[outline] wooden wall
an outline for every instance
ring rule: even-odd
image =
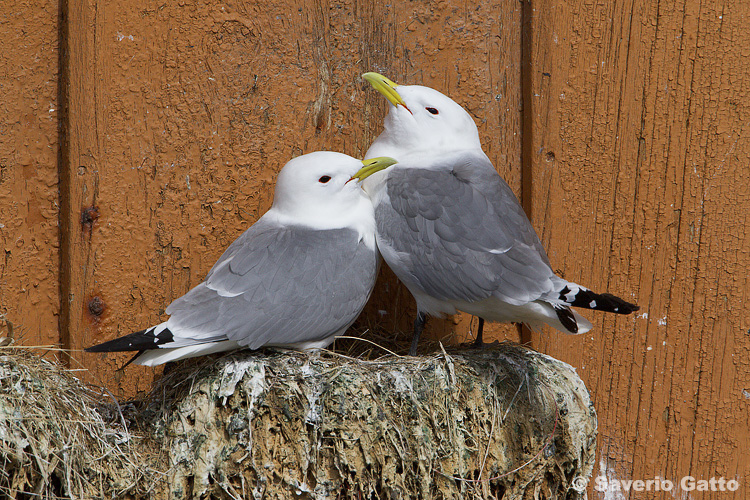
[[[58,98],[59,68],[58,64],[59,30],[58,6],[55,1],[41,2],[17,2],[12,9],[3,8],[0,24],[0,252],[0,314],[1,336],[8,327],[3,315],[17,327],[15,334],[24,334],[24,340],[36,344],[50,344],[59,342],[58,319],[61,303],[59,293],[59,252],[58,145],[59,103]]]
[[[288,158],[323,148],[361,156],[380,129],[386,102],[358,77],[374,69],[399,82],[432,85],[465,106],[476,119],[487,154],[524,202],[558,272],[569,279],[637,301],[643,310],[629,318],[586,312],[596,327],[588,335],[531,334],[533,347],[575,365],[594,397],[599,415],[600,473],[610,478],[637,479],[723,476],[740,479],[744,498],[750,469],[750,320],[746,305],[750,289],[750,164],[750,32],[746,27],[750,8],[729,2],[583,1],[479,2],[323,2],[177,2],[70,0],[62,4],[17,2],[0,28],[0,210],[0,312],[27,346],[58,343],[72,351],[71,367],[87,367],[86,377],[123,396],[148,389],[154,371],[137,367],[115,372],[128,356],[84,355],[79,349],[164,320],[165,306],[199,282],[227,245],[270,207],[275,175]],[[408,293],[385,271],[367,315],[390,329],[408,330],[414,308]],[[432,336],[464,340],[474,323],[464,316],[430,323]],[[519,339],[514,327],[492,326],[494,338]]]

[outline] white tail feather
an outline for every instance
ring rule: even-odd
[[[220,352],[235,350],[242,347],[237,342],[230,340],[172,348],[159,348],[147,350],[135,359],[134,363],[145,366],[156,366],[167,362],[190,358]]]

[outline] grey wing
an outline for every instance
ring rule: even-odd
[[[380,203],[376,208],[378,239],[394,250],[399,257],[398,262],[391,262],[384,251],[384,257],[397,275],[416,284],[432,297],[444,300],[475,301],[494,296],[514,305],[520,305],[539,298],[553,288],[553,274],[543,247],[511,189],[497,173],[484,155],[464,154],[447,160],[436,169],[410,168],[405,164],[389,172],[386,187],[390,203]]]
[[[357,233],[351,229],[314,230],[300,226],[281,226],[261,219],[236,240],[225,252],[211,270],[205,281],[171,304],[166,312],[171,315],[167,326],[177,335],[201,340],[221,338],[228,338],[253,349],[268,344],[286,344],[323,339],[352,324],[368,299],[376,279],[378,260],[377,253],[360,242]]]

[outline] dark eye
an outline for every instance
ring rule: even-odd
[[[436,108],[430,107],[426,107],[425,109],[430,113],[434,115],[440,114]]]
[[[332,177],[325,175],[319,178],[319,182],[324,184],[330,181]]]

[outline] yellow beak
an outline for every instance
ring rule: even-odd
[[[363,73],[362,77],[373,86],[373,88],[379,92],[388,99],[389,102],[395,106],[402,105],[406,107],[405,102],[396,90],[397,84],[384,76],[374,72]]]
[[[361,181],[373,174],[387,168],[392,165],[398,163],[395,159],[388,157],[377,157],[375,158],[362,160],[363,167],[353,175],[351,179],[357,179]]]

